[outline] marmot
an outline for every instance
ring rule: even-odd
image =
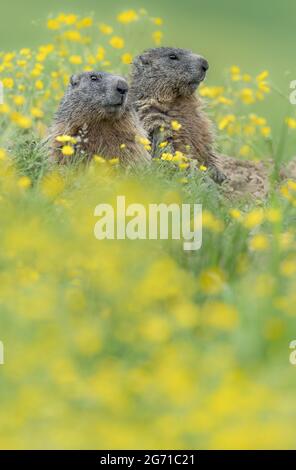
[[[140,163],[150,162],[151,157],[145,147],[147,143],[147,135],[140,123],[138,117],[133,109],[128,103],[127,97],[128,93],[128,83],[121,77],[103,72],[92,71],[73,75],[57,112],[48,139],[54,159],[63,163],[70,159],[62,154],[61,147],[65,144],[58,141],[56,137],[65,135],[74,137],[76,141],[75,148],[76,152],[85,156],[85,160],[89,161],[95,154],[108,158],[118,157],[122,164],[135,166]]]
[[[214,180],[220,183],[226,179],[221,169],[220,161],[214,150],[214,142],[213,129],[210,121],[204,113],[202,103],[195,93],[199,85],[205,78],[209,65],[206,59],[188,50],[168,47],[159,48],[149,49],[134,59],[132,68],[130,98],[136,110],[145,129],[149,134],[152,144],[152,153],[154,157],[159,155],[159,144],[163,141],[168,142],[170,152],[180,151],[192,158],[197,159],[200,165],[205,165],[210,169]],[[177,120],[177,129],[171,124]]]

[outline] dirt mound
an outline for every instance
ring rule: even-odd
[[[253,199],[264,199],[268,195],[270,188],[270,178],[274,170],[274,162],[271,160],[255,162],[247,160],[241,160],[231,157],[225,156],[221,156],[221,165],[223,172],[227,177],[227,181],[222,185],[223,191],[227,197],[232,197],[236,199],[242,198],[247,196]],[[296,179],[296,157],[280,170],[280,177],[283,179]]]

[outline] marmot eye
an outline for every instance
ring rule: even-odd
[[[99,77],[95,75],[91,75],[90,79],[93,81],[98,81],[99,79]]]
[[[179,60],[178,56],[175,54],[170,54],[169,57],[171,60]]]

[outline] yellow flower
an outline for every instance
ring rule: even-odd
[[[178,131],[180,130],[182,126],[178,121],[174,120],[171,122],[171,126],[174,131]]]
[[[78,21],[76,25],[78,29],[88,28],[92,26],[93,22],[93,19],[90,17],[86,17]]]
[[[117,49],[121,49],[123,48],[125,44],[124,39],[118,36],[114,36],[110,39],[109,43],[113,48]]]
[[[204,97],[207,97],[213,99],[218,97],[224,93],[224,87],[216,87],[214,86],[210,87],[202,85],[199,91],[200,95]]]
[[[46,196],[50,198],[53,198],[61,194],[64,189],[65,185],[64,181],[60,175],[55,173],[51,173],[46,176],[43,180],[41,186],[42,193]]]
[[[47,28],[51,30],[56,30],[60,29],[60,24],[58,20],[54,19],[49,19],[51,20],[48,20],[47,24]]]
[[[162,31],[156,31],[152,33],[152,38],[154,42],[157,46],[161,45],[162,40],[163,36],[163,35]]]
[[[225,285],[225,275],[220,268],[211,268],[202,272],[199,278],[199,285],[202,291],[208,294],[212,294],[214,295],[220,293],[224,289]]]
[[[254,209],[254,210],[250,212],[247,214],[246,215],[244,219],[244,224],[246,228],[251,229],[259,225],[263,222],[264,218],[264,214],[262,209]]]
[[[123,24],[127,24],[138,20],[138,15],[135,10],[128,10],[120,13],[117,17],[117,21]]]
[[[250,155],[251,149],[249,145],[245,145],[241,147],[239,153],[240,156],[246,157]]]
[[[106,163],[106,160],[102,157],[98,155],[94,155],[93,158],[93,160],[97,163]]]
[[[189,167],[189,163],[179,163],[179,168],[180,170],[184,170],[188,168]]]
[[[63,37],[67,40],[71,41],[72,42],[81,42],[82,38],[81,33],[79,31],[75,30],[69,30],[71,31],[66,31],[63,35]]]
[[[159,144],[160,149],[161,148],[164,148],[168,146],[168,142],[166,141],[162,142]]]
[[[240,219],[242,215],[240,211],[238,209],[234,208],[229,211],[230,216],[234,219]]]
[[[231,67],[230,70],[231,74],[233,75],[237,75],[241,73],[240,67],[239,67],[235,65]]]
[[[62,23],[69,26],[69,25],[73,25],[77,20],[77,15],[73,14],[70,14],[66,15],[62,13],[55,19],[60,23]]]
[[[121,56],[121,60],[123,64],[131,64],[133,60],[133,56],[129,53],[126,53]]]
[[[202,315],[202,319],[205,324],[212,327],[223,330],[232,330],[237,327],[238,321],[238,313],[235,307],[232,305],[221,302],[208,302],[203,308]]]
[[[262,117],[258,117],[257,115],[252,113],[252,114],[249,115],[249,118],[252,123],[259,126],[265,126],[266,124],[266,119]]]
[[[101,45],[99,48],[98,46],[96,58],[98,61],[103,61],[105,58],[105,50]]]
[[[163,24],[163,19],[159,17],[155,17],[157,18],[152,18],[152,22],[156,25],[158,26],[162,26]]]
[[[271,128],[269,126],[265,126],[261,128],[260,131],[262,135],[266,138],[270,136],[271,132]]]
[[[81,65],[82,63],[82,57],[79,55],[71,55],[69,58],[69,62],[74,65]]]
[[[101,33],[105,35],[109,35],[113,33],[113,28],[110,26],[106,24],[102,23],[99,25],[99,29]]]
[[[281,263],[280,268],[281,274],[287,277],[290,277],[296,274],[296,259],[286,259]]]
[[[251,88],[244,88],[240,93],[240,97],[243,103],[249,105],[254,103],[255,101],[255,99],[253,91]]]
[[[5,160],[7,158],[7,154],[5,150],[6,149],[0,148],[0,160]]]
[[[264,93],[268,93],[270,92],[270,88],[267,84],[266,82],[260,82],[258,85],[258,89]]]
[[[30,178],[26,176],[21,176],[23,177],[19,178],[17,183],[20,188],[26,189],[32,186],[32,182]]]
[[[109,164],[113,166],[116,165],[120,164],[119,163],[119,158],[113,158],[109,160]]]
[[[73,137],[68,135],[61,135],[56,137],[56,141],[62,143],[70,143],[74,144],[78,141]]]
[[[256,78],[257,82],[260,82],[266,80],[267,77],[268,79],[269,73],[266,69],[265,71],[261,72]]]
[[[44,115],[43,111],[40,108],[36,107],[32,107],[31,110],[31,115],[36,118],[42,118]]]
[[[207,167],[203,165],[202,165],[199,167],[200,171],[204,172],[207,171]]]
[[[233,104],[233,100],[227,98],[223,96],[219,96],[217,99],[217,102],[220,104],[228,105],[232,105]]]
[[[42,81],[41,80],[37,80],[35,83],[35,88],[38,90],[42,90],[44,89],[44,85]]]
[[[243,74],[242,76],[242,80],[246,82],[251,82],[252,80],[252,79],[251,75],[247,74]]]
[[[202,221],[203,227],[208,229],[214,232],[219,233],[223,231],[224,227],[224,225],[222,221],[218,219],[210,212],[206,210],[204,210],[202,216]]]
[[[232,123],[234,123],[236,119],[235,115],[231,114],[232,115],[227,115],[222,118],[219,123],[219,128],[220,130],[224,130],[226,128]]]
[[[296,119],[289,117],[287,119],[286,117],[286,122],[289,128],[292,129],[296,129]]]
[[[269,222],[276,223],[280,222],[282,219],[282,215],[280,211],[280,210],[272,208],[271,208],[267,210],[265,214],[266,218]]]
[[[161,156],[161,160],[167,161],[171,161],[173,160],[173,156],[172,154],[167,152],[163,152]]]
[[[12,122],[16,123],[19,127],[26,129],[30,128],[32,124],[32,123],[31,119],[16,112],[12,112],[10,116]]]
[[[250,248],[255,251],[266,251],[269,247],[269,241],[266,235],[260,234],[256,234],[250,241]]]
[[[72,156],[74,153],[74,148],[70,145],[66,145],[62,147],[61,151],[64,156]]]
[[[0,114],[8,114],[10,112],[10,108],[5,102],[4,104],[0,104]]]
[[[2,83],[4,87],[4,88],[11,89],[14,87],[14,80],[11,78],[4,78],[2,81]]]
[[[13,97],[13,100],[16,106],[22,106],[25,102],[26,101],[25,97],[20,95],[17,95]]]

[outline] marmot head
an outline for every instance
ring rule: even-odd
[[[93,71],[73,75],[70,80],[63,102],[72,103],[76,111],[80,112],[84,115],[91,112],[93,116],[98,115],[102,118],[118,118],[122,115],[126,108],[127,101],[128,85],[126,81],[121,77],[104,72]]]
[[[136,57],[133,63],[132,82],[133,90],[136,90],[136,95],[148,96],[152,96],[161,101],[170,101],[179,96],[190,96],[195,92],[198,86],[205,78],[209,65],[206,59],[188,50],[168,47],[161,47],[148,50]]]

